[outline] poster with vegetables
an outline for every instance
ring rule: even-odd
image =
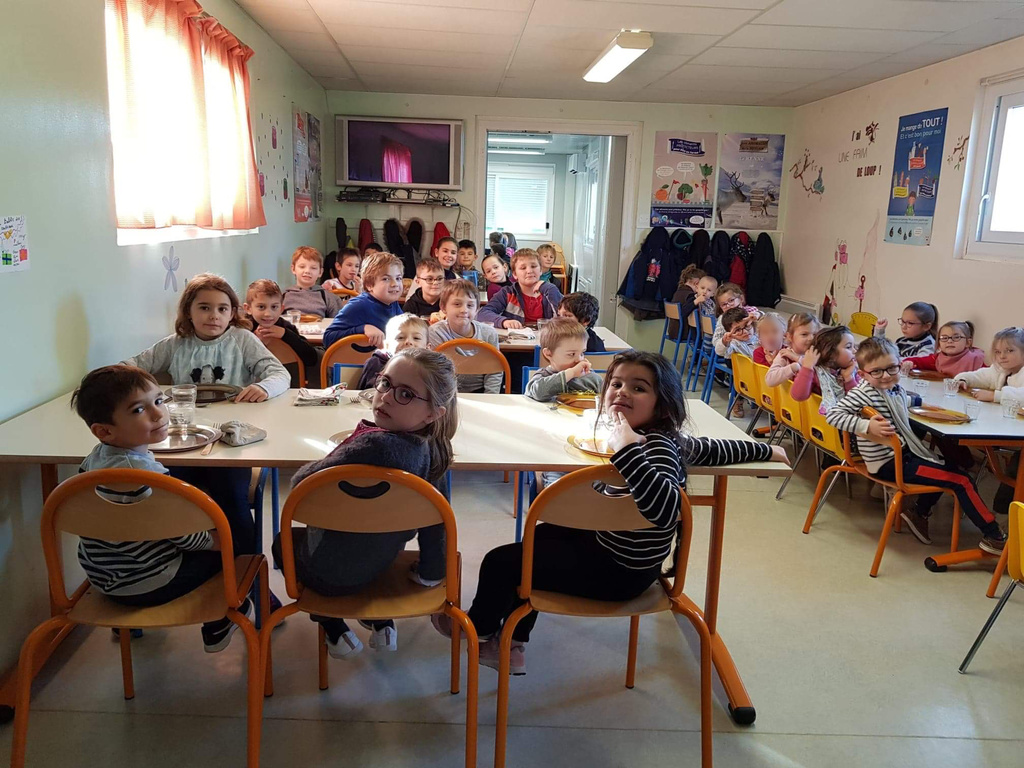
[[[651,224],[669,227],[706,227],[711,223],[715,189],[714,177],[717,159],[718,133],[712,132],[659,131],[655,136],[651,209]]]

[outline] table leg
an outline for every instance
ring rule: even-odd
[[[522,541],[523,518],[524,514],[523,509],[523,500],[524,494],[528,492],[528,483],[524,483],[527,473],[524,471],[515,472],[516,477],[515,508],[515,540],[517,543]]]

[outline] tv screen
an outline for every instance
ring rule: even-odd
[[[337,117],[338,155],[339,163],[337,184],[342,185],[396,187],[431,189],[461,189],[462,161],[462,121],[416,120],[389,118]]]

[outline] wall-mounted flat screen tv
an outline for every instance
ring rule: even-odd
[[[458,190],[462,189],[463,165],[463,120],[448,120],[336,116],[336,183],[340,186],[367,186],[371,187]]]

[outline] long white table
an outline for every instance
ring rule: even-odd
[[[459,394],[460,425],[454,441],[455,453],[453,470],[568,471],[604,462],[570,447],[567,436],[582,433],[587,420],[566,409],[554,409],[519,395]],[[296,467],[323,457],[330,449],[330,436],[354,428],[360,419],[370,416],[368,406],[345,399],[343,405],[328,407],[294,407],[295,390],[259,404],[216,403],[197,410],[197,423],[214,423],[237,419],[265,428],[269,436],[261,442],[236,448],[218,444],[207,457],[196,451],[158,456],[165,465]],[[0,463],[40,464],[44,500],[57,484],[57,464],[79,464],[97,442],[81,420],[69,409],[69,395],[62,396],[0,425]],[[775,477],[788,475],[791,469],[781,463],[760,462],[747,464],[689,468],[689,474],[714,476],[714,492],[705,496],[690,494],[691,504],[712,508],[704,616],[711,633],[714,663],[730,703],[730,712],[737,723],[752,724],[756,713],[726,646],[716,631],[728,479],[729,475]],[[689,432],[696,436],[751,440],[743,431],[698,399],[688,399]],[[0,706],[13,702],[13,675],[0,688]],[[55,637],[39,661],[40,666],[64,637]]]

